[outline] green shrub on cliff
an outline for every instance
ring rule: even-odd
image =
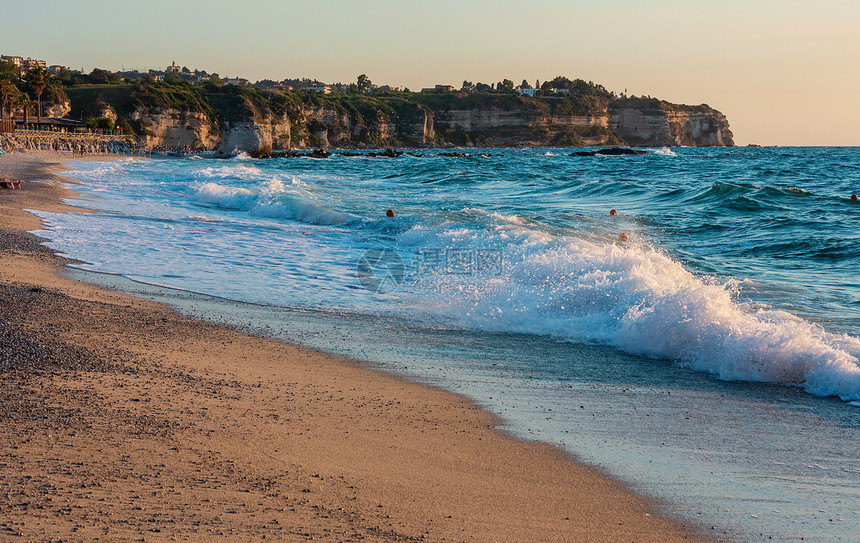
[[[265,99],[271,111],[277,115],[287,115],[292,119],[299,112],[301,104],[301,100],[296,93],[287,93],[275,90],[258,90],[259,95]]]
[[[67,87],[63,90],[70,100],[71,107],[70,116],[81,118],[85,116],[87,111],[90,111],[96,102],[102,101],[112,106],[119,116],[129,116],[134,109],[134,93],[137,86],[129,84],[121,85],[80,85],[72,87]]]
[[[61,86],[49,82],[49,83],[45,88],[42,97],[43,102],[57,104],[70,101],[68,96]]]
[[[106,117],[101,117],[97,118],[88,118],[86,124],[90,129],[99,130],[112,130],[114,127],[114,122],[112,118]]]
[[[211,108],[210,116],[222,124],[226,122],[230,123],[252,121],[259,122],[272,113],[269,107],[267,99],[254,89],[248,89],[234,85],[225,85],[221,86],[211,85],[203,85],[200,90],[207,104]]]
[[[484,92],[464,93],[465,92],[435,93],[416,93],[410,96],[411,100],[429,107],[434,110],[447,110],[490,109],[514,110],[522,106],[528,98],[509,93]]]
[[[181,80],[150,83],[142,83],[135,85],[135,91],[133,95],[133,102],[134,106],[146,109],[175,109],[183,111],[195,111],[213,113],[212,109],[203,97],[200,91],[189,83]]]

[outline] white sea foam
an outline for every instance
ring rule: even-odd
[[[493,331],[546,334],[577,341],[592,341],[612,345],[631,353],[669,359],[727,380],[745,380],[797,385],[819,396],[837,395],[846,400],[860,400],[860,339],[828,333],[823,328],[782,311],[757,309],[738,302],[737,285],[695,276],[670,257],[650,247],[633,244],[603,243],[571,238],[559,238],[512,226],[501,226],[484,233],[458,227],[439,232],[417,227],[400,238],[406,246],[449,248],[472,259],[470,268],[454,273],[444,269],[418,275],[411,295],[430,318],[443,317],[456,325]],[[500,267],[480,263],[494,245],[503,259]]]
[[[91,161],[77,160],[73,162],[74,168],[65,172],[63,176],[78,180],[85,180],[102,179],[116,175],[116,173],[126,169],[128,165],[139,161],[139,159],[131,158],[108,161]]]
[[[194,170],[193,175],[205,178],[219,178],[221,179],[234,177],[243,179],[251,177],[258,176],[261,172],[257,167],[248,164],[227,162],[223,165],[201,168]]]
[[[669,156],[673,156],[671,157],[677,156],[677,152],[676,154],[671,148],[665,147],[663,148],[655,150],[651,152],[656,155]]]
[[[493,211],[487,211],[477,208],[464,208],[463,212],[477,217],[486,221],[488,219],[491,221],[501,223],[508,223],[517,225],[521,225],[525,222],[523,218],[512,214],[505,214]]]
[[[260,189],[250,189],[242,187],[235,187],[212,182],[203,183],[194,187],[193,197],[197,202],[228,209],[242,210],[253,216],[260,217],[289,219],[309,224],[326,225],[340,225],[356,218],[351,215],[333,210],[320,203],[314,201],[312,195],[304,189],[306,185],[295,179],[289,186],[277,178],[273,178]]]

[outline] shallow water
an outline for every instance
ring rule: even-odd
[[[849,403],[860,400],[858,251],[856,225],[860,205],[848,199],[860,180],[860,149],[671,149],[639,157],[571,157],[559,150],[491,150],[493,156],[368,158],[245,160],[163,160],[84,164],[72,176],[85,182],[78,204],[101,211],[96,215],[42,213],[51,246],[83,262],[81,269],[117,274],[140,282],[218,296],[210,299],[120,282],[123,289],[143,289],[198,316],[221,318],[261,333],[366,360],[467,395],[503,417],[516,435],[552,442],[634,484],[638,491],[663,499],[669,513],[741,539],[850,541],[860,526],[860,456],[857,452],[859,411]],[[394,220],[383,216],[387,207],[397,211]]]

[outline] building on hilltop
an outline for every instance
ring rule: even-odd
[[[19,56],[2,55],[0,59],[11,63],[18,67],[19,71],[22,76],[26,74],[30,70],[34,68],[46,68],[46,61],[29,58],[25,59]]]
[[[0,60],[4,60],[5,61],[10,62],[16,66],[20,71],[23,61],[24,61],[23,57],[15,56],[4,55],[0,56]]]
[[[452,92],[457,89],[452,85],[435,85],[434,87],[430,87],[422,88],[421,92]]]
[[[314,85],[310,86],[306,86],[304,90],[317,93],[324,94],[331,94],[331,86],[327,85]]]
[[[35,68],[47,68],[46,61],[33,59],[28,58],[22,62],[21,67],[23,74]]]
[[[172,64],[173,65],[168,66],[166,70],[164,71],[167,73],[176,73],[178,74],[182,72],[182,71],[181,67],[176,65],[175,60],[174,60]]]
[[[64,66],[58,65],[52,65],[48,67],[48,70],[51,74],[56,75],[62,71],[69,71],[69,68]]]
[[[249,84],[249,80],[240,77],[232,78],[227,77],[223,80],[225,84],[231,85],[242,86],[246,86]]]

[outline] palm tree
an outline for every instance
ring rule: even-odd
[[[12,102],[18,92],[17,88],[8,77],[0,74],[0,118],[5,119],[6,113]]]
[[[37,117],[39,124],[41,120],[41,96],[49,82],[50,74],[45,68],[39,67],[34,67],[27,73],[27,80],[37,99]]]
[[[21,93],[16,102],[16,104],[22,111],[23,115],[24,125],[26,125],[28,121],[28,114],[32,111],[33,103],[29,96],[25,93]]]

